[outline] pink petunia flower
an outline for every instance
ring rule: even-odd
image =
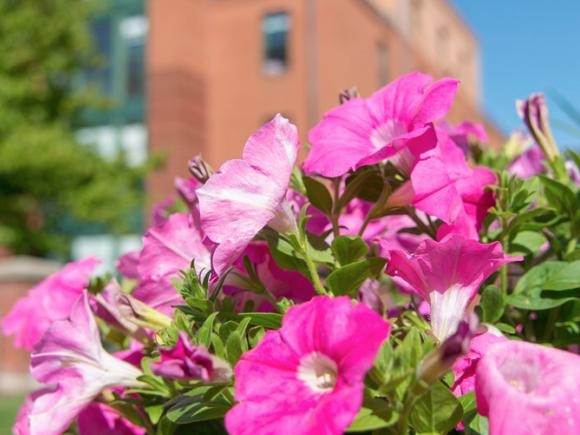
[[[545,159],[542,151],[540,147],[534,144],[512,161],[507,169],[510,174],[518,176],[522,178],[527,179],[539,174],[546,173],[547,169],[543,163]]]
[[[438,126],[446,132],[460,149],[467,155],[469,151],[470,140],[475,140],[484,143],[488,143],[488,137],[484,127],[482,124],[474,123],[470,121],[465,121],[460,124],[454,126],[443,120]]]
[[[181,297],[173,285],[172,280],[179,277],[179,271],[188,269],[193,261],[198,272],[210,269],[210,252],[204,241],[204,237],[191,215],[180,213],[173,213],[162,225],[153,227],[148,230],[143,238],[143,248],[140,253],[137,269],[140,279],[140,283],[131,295],[166,314],[171,312],[173,306],[181,302]]]
[[[69,263],[59,271],[49,277],[30,290],[24,298],[19,299],[2,321],[3,335],[14,335],[14,346],[31,351],[51,323],[57,320],[66,319],[71,311],[72,307],[89,282],[89,277],[99,262],[95,257]]]
[[[204,346],[193,346],[186,334],[181,331],[176,344],[173,348],[161,348],[160,352],[162,361],[153,363],[151,365],[153,373],[166,378],[182,380],[201,380],[205,382],[227,382],[231,377],[232,371],[229,365],[224,361],[208,353]]]
[[[116,410],[104,404],[98,403],[92,403],[80,413],[77,420],[79,435],[101,435],[105,434],[114,435],[142,435],[146,433],[146,429],[142,427],[137,426],[121,416]]]
[[[410,178],[412,203],[416,208],[440,219],[446,224],[440,229],[439,238],[450,233],[459,233],[474,239],[478,238],[477,233],[481,226],[489,208],[495,204],[495,198],[493,192],[485,188],[496,183],[495,174],[489,169],[485,167],[470,168],[467,164],[464,154],[445,132],[437,129],[438,144],[435,149],[427,153],[417,162],[412,170]]]
[[[280,330],[267,332],[257,347],[244,354],[235,369],[235,399],[239,402],[226,416],[226,428],[231,435],[262,433],[323,434],[338,434],[343,432],[353,420],[362,404],[364,374],[373,366],[374,360],[382,343],[388,336],[390,325],[377,314],[363,304],[354,305],[350,298],[344,297],[332,298],[321,296],[301,305],[290,308],[283,319],[283,325]]]
[[[504,264],[522,259],[505,256],[500,243],[482,244],[457,234],[453,234],[439,242],[428,240],[423,241],[411,256],[399,250],[390,251],[390,260],[386,270],[389,275],[402,279],[420,296],[430,303],[431,324],[433,335],[441,342],[455,332],[459,323],[464,317],[467,306],[475,296],[481,284]]]
[[[367,99],[353,98],[325,114],[321,122],[311,130],[309,137],[312,147],[304,165],[304,170],[308,173],[315,173],[328,177],[337,177],[345,174],[350,170],[377,163],[403,151],[417,155],[434,147],[436,140],[433,127],[431,123],[445,116],[449,109],[457,89],[458,81],[447,78],[437,81],[425,74],[414,72],[402,77],[386,86]]]
[[[484,326],[486,330],[475,335],[471,340],[468,351],[465,355],[456,360],[453,366],[453,371],[455,378],[455,382],[452,388],[453,393],[457,396],[461,396],[467,394],[475,389],[475,375],[478,363],[481,359],[489,350],[494,345],[508,340],[495,328],[488,326]]]
[[[281,115],[277,115],[273,120],[266,124],[251,136],[245,146],[242,159],[228,161],[197,190],[199,202],[202,229],[209,239],[216,244],[212,254],[212,263],[215,274],[219,276],[241,256],[246,247],[261,229],[268,225],[281,232],[287,232],[296,229],[295,216],[285,198],[299,147],[297,128]]]
[[[484,356],[477,366],[475,386],[479,414],[489,417],[489,435],[517,435],[542,434],[575,435],[580,433],[580,356],[571,353],[526,342],[508,341],[494,345]]]
[[[15,429],[17,434],[46,435],[59,434],[65,431],[82,410],[94,400],[104,389],[116,386],[134,387],[143,385],[136,379],[143,374],[139,369],[112,356],[104,350],[100,341],[98,328],[90,309],[87,292],[83,292],[73,307],[69,318],[52,323],[34,350],[31,356],[31,373],[34,379],[40,383],[48,385],[45,389],[33,394],[20,414]]]
[[[287,298],[297,303],[305,302],[311,299],[315,294],[313,285],[305,276],[298,272],[282,269],[275,262],[266,244],[262,242],[252,242],[242,255],[247,256],[253,266],[260,281],[276,300]],[[247,276],[242,258],[236,262],[234,271],[226,278],[223,289],[224,293],[232,296],[240,310],[249,302],[253,303],[252,311],[264,312],[275,311],[275,307],[266,297],[249,289],[244,280]]]

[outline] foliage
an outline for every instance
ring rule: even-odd
[[[126,231],[134,224],[128,216],[135,213],[140,204],[140,185],[144,169],[128,169],[121,156],[113,162],[103,159],[94,150],[78,145],[73,132],[80,110],[101,104],[94,91],[77,88],[75,81],[81,68],[99,61],[93,51],[88,25],[89,19],[97,3],[92,1],[72,2],[61,0],[26,1],[5,1],[0,4],[0,33],[6,36],[0,39],[0,48],[3,54],[0,64],[0,245],[5,246],[17,253],[38,255],[57,252],[65,255],[71,225],[78,221],[96,224],[103,230]]]

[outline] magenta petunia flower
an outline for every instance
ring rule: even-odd
[[[453,365],[453,371],[455,378],[455,382],[452,388],[453,393],[457,396],[467,394],[475,389],[475,375],[478,363],[493,345],[503,342],[508,340],[496,328],[485,326],[486,331],[477,334],[471,339],[468,351],[465,355],[457,359]]]
[[[482,143],[488,143],[488,137],[484,127],[482,124],[474,123],[470,121],[465,121],[460,124],[454,126],[443,120],[438,126],[446,132],[460,149],[467,155],[469,151],[470,140],[474,139]]]
[[[31,375],[39,383],[48,385],[48,387],[32,395],[30,400],[26,402],[15,427],[18,434],[45,435],[59,434],[65,431],[78,414],[98,396],[104,389],[116,386],[134,387],[143,385],[136,379],[143,374],[139,369],[112,356],[104,350],[100,341],[98,328],[89,306],[88,294],[84,291],[73,307],[69,318],[52,323],[31,354]]]
[[[227,161],[197,192],[199,203],[202,229],[209,239],[217,244],[212,253],[212,263],[214,272],[219,276],[241,256],[245,248],[261,229],[268,225],[282,232],[292,231],[295,227],[295,217],[285,198],[299,147],[297,128],[281,115],[277,115],[273,120],[266,124],[251,136],[245,146],[242,159]]]
[[[362,404],[364,374],[373,366],[374,360],[382,343],[388,336],[390,325],[377,314],[363,304],[355,304],[347,297],[332,298],[321,296],[301,305],[290,308],[283,319],[283,325],[280,330],[267,332],[257,347],[244,354],[235,369],[235,399],[239,402],[226,416],[226,428],[231,435],[263,433],[313,434],[341,434],[355,417]]]
[[[88,258],[80,261],[69,263],[60,270],[46,279],[30,290],[24,298],[19,299],[2,321],[3,335],[14,335],[14,345],[30,351],[53,321],[67,319],[72,307],[82,292],[88,285],[90,276],[99,262],[96,258]]]
[[[580,433],[580,356],[571,353],[526,342],[508,341],[493,346],[483,357],[478,365],[476,373],[476,395],[479,414],[489,417],[489,435],[518,435],[541,434],[575,435]]]
[[[98,403],[92,403],[79,414],[77,421],[79,435],[101,435],[105,434],[120,435],[141,435],[146,433],[146,429],[135,425],[123,417],[114,409],[104,404]]]
[[[162,361],[151,364],[152,372],[160,376],[180,380],[201,380],[207,382],[227,382],[231,377],[232,371],[229,365],[224,361],[208,353],[204,346],[195,347],[190,341],[186,334],[181,331],[176,344],[173,348],[161,348],[160,352]]]
[[[411,187],[412,203],[416,208],[440,219],[446,224],[441,231],[440,237],[452,232],[462,234],[471,238],[478,239],[477,232],[481,226],[489,208],[494,205],[494,197],[493,192],[485,188],[496,183],[495,173],[484,167],[470,168],[467,164],[464,154],[444,131],[437,129],[438,147],[430,151],[417,162],[411,172]]]
[[[315,173],[328,177],[337,177],[343,175],[349,171],[367,165],[375,164],[404,150],[416,155],[435,147],[436,139],[432,123],[446,115],[451,105],[459,82],[448,78],[436,81],[431,76],[413,71],[386,86],[367,99],[353,98],[325,114],[323,120],[311,130],[309,137],[312,147],[304,165],[304,170],[309,173]]]
[[[459,323],[464,317],[466,308],[476,294],[483,281],[500,268],[501,265],[522,259],[505,256],[500,243],[482,244],[457,234],[453,234],[440,241],[426,240],[422,242],[414,253],[410,255],[398,250],[390,251],[390,261],[387,267],[387,273],[404,281],[420,296],[430,303],[430,312],[432,333],[441,342],[455,332]]]

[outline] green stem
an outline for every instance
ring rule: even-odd
[[[340,178],[334,178],[333,181],[333,205],[331,214],[330,218],[334,237],[340,236],[339,220],[339,216],[341,211],[339,206],[340,188]]]
[[[415,403],[430,387],[418,380],[413,384],[408,393],[405,399],[399,422],[399,434],[404,435],[408,434],[408,420],[411,412]]]
[[[411,218],[424,233],[428,234],[431,238],[436,239],[436,234],[435,230],[427,225],[420,219],[412,208],[409,208],[407,213],[410,218],[411,216]]]
[[[548,342],[551,338],[554,329],[555,323],[558,318],[560,310],[560,306],[555,308],[549,311],[548,319],[544,333],[544,341]]]
[[[508,288],[508,264],[503,264],[500,269],[501,290],[504,296],[507,296]],[[507,254],[508,247],[507,232],[508,223],[505,217],[502,221],[502,229],[501,240],[502,248],[503,252]]]
[[[311,280],[317,292],[322,295],[327,295],[328,293],[322,284],[315,265],[312,261],[304,246],[303,248],[303,256],[307,266],[309,273],[311,277]]]

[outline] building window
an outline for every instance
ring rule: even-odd
[[[142,97],[144,93],[145,75],[144,53],[145,49],[145,43],[148,27],[148,22],[146,17],[142,16],[131,16],[123,19],[120,23],[120,33],[122,38],[122,42],[125,49],[126,67],[125,83],[124,87],[127,99],[132,99]]]
[[[110,95],[112,91],[112,70],[111,66],[112,46],[112,42],[111,21],[109,17],[104,17],[94,21],[91,27],[95,48],[99,56],[98,64],[92,68],[85,71],[85,75],[88,82],[95,84],[103,95]]]
[[[390,81],[389,66],[389,50],[385,43],[378,43],[377,46],[377,71],[378,83],[380,87],[386,84]]]
[[[281,74],[287,69],[288,63],[288,36],[290,25],[290,19],[287,13],[282,12],[267,15],[262,18],[262,30],[264,53],[263,63],[262,66],[264,73],[271,75],[276,75]]]

